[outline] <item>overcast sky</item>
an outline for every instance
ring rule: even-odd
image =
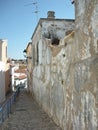
[[[22,59],[24,58],[23,53],[23,51],[26,47],[28,42],[31,41],[31,37],[37,24],[39,19],[42,18],[46,18],[47,16],[47,12],[51,10],[54,11],[55,11],[55,16],[56,18],[67,19],[74,19],[74,6],[75,5],[71,4],[71,0],[0,0],[0,39],[4,39],[8,40],[8,57],[16,59]],[[37,3],[38,16],[34,13],[36,10],[36,5],[35,5],[31,3],[35,2],[37,1],[38,5]]]

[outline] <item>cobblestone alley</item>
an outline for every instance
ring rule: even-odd
[[[25,91],[21,91],[16,103],[15,104],[13,107],[12,113],[11,114],[9,118],[7,119],[6,120],[3,125],[1,129],[2,130],[61,130],[48,116],[37,104]]]

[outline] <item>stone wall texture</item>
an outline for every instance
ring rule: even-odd
[[[51,45],[51,40],[45,38],[41,38],[38,42],[38,49],[37,49],[39,53],[38,58],[38,64],[33,65],[33,87],[32,85],[33,94],[35,98],[39,104],[57,124],[61,126],[62,129],[67,130],[98,130],[98,0],[82,0],[84,1],[79,0],[75,0],[76,21],[75,22],[76,25],[75,32],[73,32],[69,35],[60,40],[60,44],[56,46]],[[34,58],[34,53],[33,56]]]

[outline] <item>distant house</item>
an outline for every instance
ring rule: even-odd
[[[32,90],[32,42],[29,42],[25,50],[24,51],[26,54],[27,68],[27,87],[28,85],[27,90],[29,92],[33,91]]]
[[[28,86],[26,85],[27,83],[27,79],[26,68],[25,64],[21,64],[19,60],[19,63],[17,59],[17,62],[16,62],[12,60],[10,66],[11,64],[11,77],[12,81],[11,82],[12,90],[15,91],[18,85],[21,86],[23,85],[24,87]]]
[[[5,94],[6,96],[9,92],[10,90],[11,92],[11,85],[9,84],[11,84],[10,69],[10,63],[8,62],[7,51],[7,40],[4,40],[0,39],[0,102],[4,101],[5,98]]]
[[[17,70],[19,68],[19,64],[15,64],[14,61],[11,61],[10,65],[11,67],[11,81],[12,91],[14,91],[15,87],[15,79],[14,74],[16,69]]]
[[[18,69],[14,71],[14,86],[20,85],[18,86],[22,87],[26,87],[27,86],[26,83],[27,85],[27,80],[26,69],[22,69],[18,68]]]

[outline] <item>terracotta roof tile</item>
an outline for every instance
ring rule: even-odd
[[[26,73],[26,69],[17,69],[19,70],[15,70],[15,73]]]
[[[15,76],[15,78],[20,79],[20,80],[23,79],[27,78],[27,75],[23,75],[19,76]]]

